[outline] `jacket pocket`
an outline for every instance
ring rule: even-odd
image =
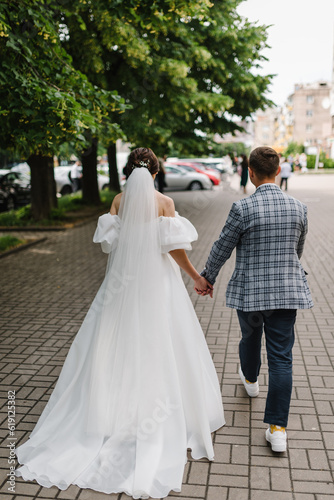
[[[230,279],[230,281],[234,281],[235,280],[241,276],[241,274],[239,270],[234,270]]]

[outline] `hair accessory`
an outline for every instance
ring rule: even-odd
[[[136,168],[145,167],[145,168],[149,168],[150,159],[149,161],[149,159],[145,161],[141,161],[137,164],[132,164],[132,170]]]
[[[139,162],[139,164],[143,167],[149,168],[148,167],[148,166],[150,162],[149,158],[146,162],[142,161]]]

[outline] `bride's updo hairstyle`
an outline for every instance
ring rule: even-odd
[[[159,168],[159,163],[157,158],[153,151],[149,148],[140,147],[135,149],[130,153],[125,169],[126,178],[128,178],[132,172],[136,168],[147,168],[152,175],[158,172]]]

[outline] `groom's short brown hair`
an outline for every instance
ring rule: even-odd
[[[249,164],[250,168],[254,171],[259,179],[268,178],[273,177],[276,173],[279,166],[279,157],[276,151],[269,147],[258,147],[251,152],[249,159]]]

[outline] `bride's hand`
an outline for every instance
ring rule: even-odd
[[[213,285],[210,284],[204,277],[200,276],[200,277],[194,280],[194,288],[198,295],[204,296],[209,294],[212,299],[213,295]]]

